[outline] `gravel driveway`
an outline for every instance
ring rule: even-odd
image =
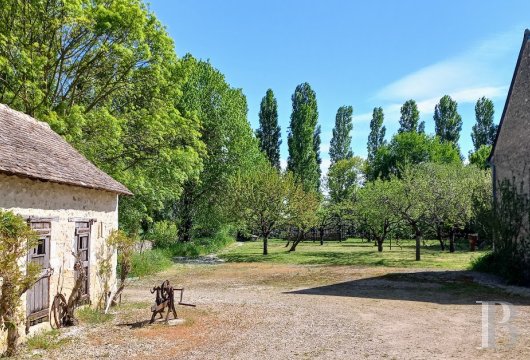
[[[530,326],[529,322],[530,298],[508,294],[501,289],[482,286],[475,282],[476,274],[459,271],[406,270],[377,267],[370,268],[306,266],[295,266],[271,264],[237,264],[193,265],[176,265],[165,273],[132,283],[125,293],[123,305],[112,322],[95,325],[82,325],[68,330],[60,336],[72,339],[59,349],[43,351],[26,351],[21,357],[38,357],[52,359],[93,359],[98,358],[121,359],[379,359],[473,359],[478,358],[519,359],[530,358]],[[178,307],[179,317],[186,319],[184,325],[145,324],[150,317],[149,307],[154,298],[148,289],[168,278],[173,285],[186,287],[184,302],[197,303],[197,308]],[[509,301],[517,312],[510,321],[511,329],[500,325],[496,327],[496,349],[481,349],[481,305],[475,301]],[[503,312],[499,305],[497,315],[499,320]]]

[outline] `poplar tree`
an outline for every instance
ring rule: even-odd
[[[462,127],[462,119],[457,110],[457,102],[452,99],[449,95],[446,95],[441,98],[439,102],[435,107],[434,117],[436,135],[443,141],[451,142],[455,145],[458,145],[460,134]]]
[[[292,111],[288,136],[288,147],[289,153],[287,169],[293,173],[296,181],[301,183],[306,191],[311,190],[318,190],[319,180],[319,169],[315,147],[315,134],[318,118],[316,95],[308,83],[304,83],[297,86],[292,96]]]
[[[377,150],[385,143],[384,136],[385,138],[386,129],[383,125],[384,117],[383,109],[381,107],[377,107],[373,109],[373,114],[372,119],[370,122],[370,133],[368,139],[367,150],[368,154],[367,156],[369,164],[374,160]]]
[[[476,152],[482,145],[492,145],[495,139],[497,127],[493,122],[494,112],[494,106],[492,101],[488,98],[482,97],[476,102],[475,110],[476,124],[472,126],[472,131],[471,135],[474,147]]]
[[[318,125],[317,126],[314,133],[313,142],[313,149],[315,153],[316,160],[318,173],[318,185],[317,189],[320,189],[321,181],[321,174],[322,176],[321,166],[322,160],[320,155],[321,135],[321,127],[322,126]]]
[[[411,100],[406,101],[400,109],[401,115],[399,122],[400,123],[400,127],[398,131],[399,133],[406,132],[412,132],[410,131],[418,132],[419,115],[419,111],[417,105],[415,101],[411,99]]]
[[[265,96],[262,99],[259,114],[259,128],[256,132],[256,136],[259,142],[260,149],[268,158],[272,166],[279,170],[280,170],[280,156],[281,134],[281,129],[278,123],[278,118],[277,101],[272,90],[273,89],[268,89]]]
[[[351,148],[351,132],[353,128],[352,117],[353,110],[352,106],[341,106],[337,111],[335,121],[335,126],[332,132],[333,132],[332,138],[330,144],[330,148],[329,152],[331,163],[333,164],[340,160],[351,158],[353,155]]]

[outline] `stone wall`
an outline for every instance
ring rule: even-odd
[[[96,305],[103,292],[103,280],[98,276],[99,260],[108,256],[108,250],[105,245],[105,241],[111,231],[118,228],[118,196],[110,192],[27,179],[0,174],[0,208],[12,211],[24,217],[51,218],[50,264],[54,272],[50,280],[50,306],[56,293],[63,293],[68,298],[74,283],[74,267],[75,260],[72,253],[75,249],[75,219],[93,219],[90,234],[90,296],[92,304]],[[110,284],[115,286],[117,257],[115,251],[111,256],[113,271]],[[49,328],[49,323],[43,323],[32,327],[30,333],[45,328]],[[26,313],[25,296],[22,304],[24,313]]]
[[[494,153],[492,158],[494,182],[496,184],[504,179],[510,180],[515,179],[517,187],[522,182],[524,182],[524,192],[529,193],[530,173],[530,146],[527,144],[530,137],[530,40],[525,39],[522,46],[518,65],[515,73],[511,90],[508,97],[500,131],[495,146]],[[530,35],[525,33],[525,37]]]

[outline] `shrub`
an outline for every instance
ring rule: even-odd
[[[176,224],[172,223],[168,221],[161,221],[155,223],[151,231],[147,234],[146,239],[152,241],[155,247],[162,248],[167,248],[174,245],[178,239],[178,232]]]
[[[171,253],[166,249],[154,249],[140,253],[135,253],[132,257],[130,277],[140,277],[150,275],[166,269],[170,267],[172,263],[171,257]]]

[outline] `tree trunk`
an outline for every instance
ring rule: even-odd
[[[417,228],[415,232],[416,248],[416,261],[420,261],[421,259],[421,253],[420,249],[422,237],[421,231],[418,229]]]
[[[378,238],[377,243],[378,252],[382,252],[383,250],[383,240],[379,240]]]
[[[294,240],[292,245],[290,249],[289,248],[289,252],[293,252],[295,251],[297,246],[301,241],[303,238],[303,232],[301,231],[299,231],[297,239]]]
[[[319,231],[319,236],[320,244],[322,247],[323,243],[324,229],[324,228],[320,228]]]
[[[445,249],[445,243],[442,237],[441,228],[440,226],[437,226],[437,237],[440,243],[441,249],[441,251],[444,251]]]
[[[268,234],[263,237],[263,255],[268,255]]]
[[[16,354],[17,350],[17,345],[19,337],[18,326],[17,328],[16,324],[10,323],[7,327],[7,348],[4,354],[8,357],[14,356]],[[14,319],[10,317],[11,318],[7,320],[9,321],[13,321]]]
[[[455,251],[455,244],[454,229],[451,229],[450,238],[449,251],[452,253],[456,252]]]

